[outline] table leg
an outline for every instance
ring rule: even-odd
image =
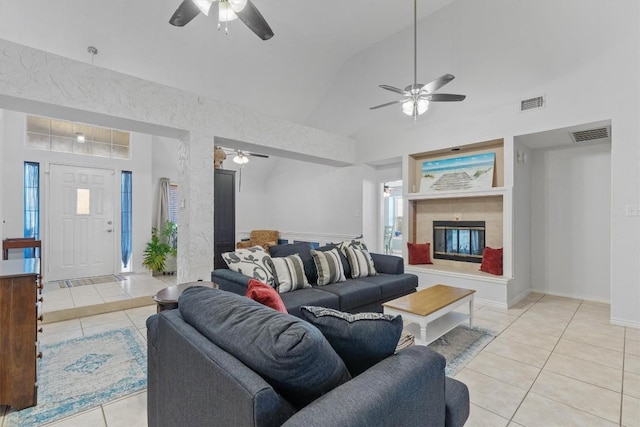
[[[473,328],[473,324],[474,308],[474,300],[472,297],[469,302],[469,324],[470,328]]]
[[[420,323],[420,337],[423,344],[424,345],[426,345],[427,339],[427,332],[426,334],[427,328],[427,323],[423,321],[421,322]]]

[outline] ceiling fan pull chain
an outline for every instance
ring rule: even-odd
[[[228,21],[226,21],[225,24],[225,34],[228,35],[229,35],[228,25]],[[219,32],[221,29],[221,24],[219,20],[217,28]]]

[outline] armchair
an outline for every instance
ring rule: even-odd
[[[266,251],[270,247],[278,244],[279,235],[279,231],[275,230],[253,230],[250,232],[250,236],[249,240],[237,242],[236,249],[240,249],[252,247],[257,245],[263,247]]]

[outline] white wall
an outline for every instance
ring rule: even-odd
[[[30,149],[25,147],[25,114],[6,110],[3,113],[3,131],[0,135],[0,144],[3,153],[1,175],[3,184],[1,188],[0,216],[4,222],[2,238],[23,236],[23,165],[26,160],[41,163],[40,178],[41,238],[45,247],[44,256],[47,256],[47,196],[46,191],[48,184],[47,179],[50,163],[57,163],[90,167],[111,168],[115,170],[115,189],[120,189],[120,171],[125,170],[133,171],[133,246],[132,261],[135,271],[146,271],[141,264],[144,246],[149,237],[152,198],[151,191],[151,136],[135,133],[131,133],[131,160],[113,159]],[[115,261],[114,271],[119,271],[119,233]],[[116,214],[113,219],[116,230],[120,230],[120,216]],[[117,196],[114,206],[114,212],[120,212],[120,200]]]
[[[262,158],[250,157],[248,163],[243,166],[233,162],[233,155],[229,155],[222,165],[223,169],[236,171],[236,233],[249,232],[254,229],[277,229],[270,214],[271,209],[274,209],[274,204],[271,198],[269,179],[273,170],[280,167],[283,160],[277,157]]]
[[[532,288],[537,291],[591,300],[610,301],[611,250],[611,213],[610,209],[611,191],[611,147],[609,143],[548,150],[532,150],[532,230],[531,235],[532,257]]]
[[[152,188],[152,203],[151,216],[152,226],[154,226],[157,214],[157,209],[159,197],[159,182],[160,178],[169,178],[172,184],[179,184],[178,161],[178,140],[159,136],[152,136],[152,174],[151,178]],[[180,191],[180,185],[177,190]]]
[[[277,166],[270,173],[265,184],[268,195],[265,207],[255,206],[263,211],[270,224],[276,229],[297,232],[358,235],[362,232],[362,192],[363,166],[335,167],[288,159],[280,159]]]

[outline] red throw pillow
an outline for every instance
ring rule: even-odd
[[[421,264],[433,264],[430,257],[430,243],[418,244],[420,243],[413,243],[407,242],[409,258],[408,264],[412,265]]]
[[[246,294],[247,297],[264,305],[283,313],[288,313],[286,308],[279,294],[275,289],[268,285],[255,279],[251,279],[248,284],[248,288]]]
[[[494,249],[489,247],[485,247],[483,254],[482,263],[480,269],[480,271],[486,272],[495,275],[503,275],[503,248]]]

